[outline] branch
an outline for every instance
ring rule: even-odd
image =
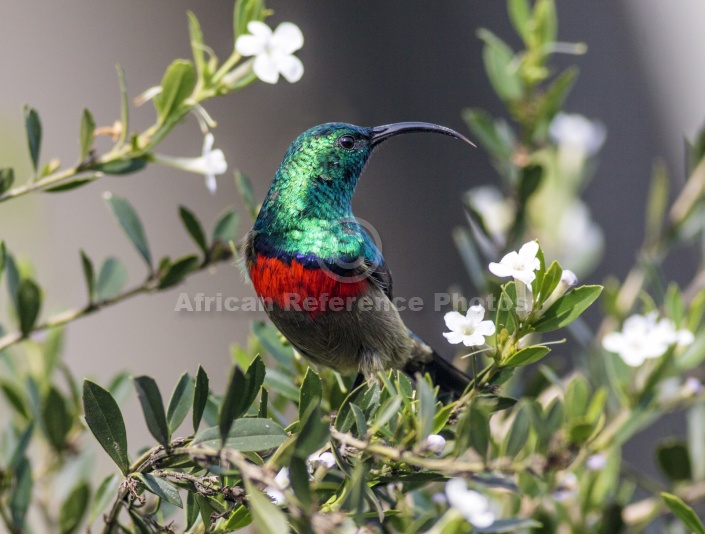
[[[174,287],[158,288],[159,279],[151,275],[140,285],[125,291],[111,298],[87,305],[81,308],[64,311],[37,325],[25,336],[20,332],[10,333],[0,338],[0,352],[26,339],[35,333],[62,326],[75,320],[92,314],[104,308],[112,306],[139,294],[157,292]],[[201,263],[197,268],[186,275],[179,283],[196,273],[202,272],[218,262],[226,260],[232,257],[229,251],[224,251],[222,256],[214,260],[210,259]]]
[[[331,432],[332,438],[342,444],[392,461],[404,463],[454,476],[461,475],[475,474],[486,471],[485,465],[481,462],[460,462],[454,457],[439,459],[423,457],[410,451],[405,451],[377,443],[370,442],[358,439],[347,433],[343,433],[332,427]]]

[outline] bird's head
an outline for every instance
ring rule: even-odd
[[[374,127],[362,127],[344,123],[328,123],[316,126],[300,134],[288,149],[274,179],[259,216],[258,223],[269,224],[282,217],[327,219],[349,215],[352,197],[359,178],[373,150],[384,141],[396,135],[415,132],[428,132],[448,135],[473,145],[468,139],[452,129],[426,122],[404,122]]]

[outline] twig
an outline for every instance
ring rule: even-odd
[[[102,309],[119,303],[132,297],[145,293],[157,292],[166,289],[170,289],[173,285],[163,289],[158,287],[158,279],[151,276],[140,285],[125,291],[111,298],[87,305],[81,308],[61,312],[36,326],[25,336],[20,332],[10,333],[0,338],[0,351],[1,351],[22,341],[35,333],[62,326],[75,320],[94,313]],[[228,259],[231,255],[227,254],[214,260],[204,261],[193,271],[186,275],[181,281],[182,282],[192,275],[207,269],[215,263]]]
[[[485,466],[480,462],[459,462],[455,457],[440,459],[429,458],[417,455],[409,451],[405,451],[377,443],[357,439],[350,434],[341,432],[331,427],[331,435],[333,439],[343,444],[395,462],[401,462],[450,475],[461,475],[474,474],[486,471]]]

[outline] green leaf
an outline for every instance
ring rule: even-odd
[[[319,405],[323,396],[322,382],[318,374],[309,367],[307,371],[300,389],[299,394],[298,419],[302,422],[304,421],[304,416],[311,406],[315,405]]]
[[[276,328],[266,325],[262,322],[257,321],[252,324],[252,330],[265,350],[276,359],[278,363],[288,371],[295,372],[293,364],[294,352],[293,348],[289,345],[284,343],[284,339]],[[298,400],[298,392],[293,400]]]
[[[8,402],[18,414],[22,416],[25,420],[29,420],[31,417],[24,394],[21,388],[14,382],[0,378],[0,389],[4,394]]]
[[[268,399],[269,395],[268,390],[262,386],[260,396],[260,402],[258,412],[258,417],[263,418],[268,418]]]
[[[194,381],[188,373],[183,373],[176,385],[172,394],[167,410],[167,419],[168,427],[171,433],[175,432],[181,424],[185,418],[194,401]]]
[[[248,409],[253,403],[264,382],[266,371],[266,367],[261,356],[257,355],[248,367],[245,376],[246,380],[245,403]]]
[[[292,382],[291,377],[288,373],[282,372],[280,369],[274,368],[269,369],[265,378],[265,386],[271,391],[294,402],[298,402],[300,396],[299,391]]]
[[[565,100],[570,92],[574,84],[579,72],[577,67],[571,66],[566,69],[553,81],[544,94],[541,100],[538,114],[545,125],[546,131],[548,126],[555,116],[561,109]]]
[[[195,497],[196,503],[199,509],[204,527],[205,533],[210,531],[212,522],[211,519],[212,514],[217,513],[217,511],[214,507],[214,505],[217,501],[209,497],[204,496],[200,494],[196,494]]]
[[[529,434],[531,418],[525,405],[520,405],[510,429],[505,442],[505,454],[509,457],[514,457],[523,449],[526,444]]]
[[[18,438],[15,448],[8,464],[9,472],[17,471],[21,462],[25,458],[25,454],[30,443],[34,428],[34,422],[31,420],[25,429]]]
[[[238,216],[236,212],[232,211],[229,211],[222,215],[215,225],[212,232],[212,242],[220,242],[227,245],[229,242],[237,240]]]
[[[319,404],[312,404],[304,417],[301,430],[296,440],[295,449],[295,454],[301,458],[305,459],[314,452],[322,447],[327,442],[330,432],[328,422],[323,420],[321,408]]]
[[[520,181],[518,189],[518,196],[521,201],[526,202],[536,191],[540,187],[544,172],[542,165],[536,165],[530,164],[520,170]]]
[[[569,324],[582,314],[599,296],[603,288],[602,286],[594,285],[582,286],[567,293],[556,301],[532,326],[536,332],[549,332],[563,327]]]
[[[531,9],[528,0],[508,0],[508,8],[511,22],[514,28],[527,46],[530,40]]]
[[[185,512],[186,519],[185,524],[185,532],[192,531],[194,525],[199,515],[199,510],[194,493],[188,491],[187,496],[187,500]]]
[[[95,121],[91,113],[88,109],[84,109],[83,112],[80,127],[80,155],[81,161],[85,161],[90,152],[94,139],[94,132],[96,125]]]
[[[237,169],[234,172],[234,176],[236,187],[246,206],[252,219],[256,219],[259,211],[258,207],[254,199],[254,195],[250,179]]]
[[[42,136],[42,125],[38,114],[35,109],[25,105],[24,108],[24,118],[28,144],[32,165],[36,174],[38,169]]]
[[[376,428],[382,428],[391,420],[400,413],[403,401],[403,397],[399,394],[394,396],[390,396],[380,407],[376,414],[372,424]]]
[[[242,418],[234,421],[224,443],[221,440],[220,427],[212,427],[201,432],[195,437],[192,443],[218,449],[222,447],[235,449],[244,452],[256,452],[271,449],[279,446],[289,437],[282,427],[270,419],[252,418]]]
[[[119,407],[109,392],[89,380],[85,380],[83,386],[83,400],[86,423],[100,444],[121,470],[123,474],[127,474],[129,470],[129,461],[127,451],[127,440],[125,426]]]
[[[196,376],[194,391],[192,419],[194,432],[197,432],[208,400],[209,388],[209,379],[204,369],[199,365]]]
[[[134,476],[140,480],[148,490],[167,502],[180,508],[183,508],[183,504],[177,488],[171,483],[163,479],[147,473],[136,473]]]
[[[366,417],[363,411],[359,406],[354,403],[351,403],[350,406],[351,411],[354,418],[358,437],[364,437],[368,430],[367,421]]]
[[[88,508],[90,497],[90,487],[86,482],[82,482],[72,490],[62,505],[60,510],[59,519],[59,532],[62,534],[72,534],[77,532],[83,518]]]
[[[14,181],[14,170],[11,168],[2,168],[0,171],[0,195],[1,195],[11,188]]]
[[[271,501],[269,497],[265,495],[251,483],[249,479],[245,478],[244,483],[249,503],[249,508],[255,525],[258,531],[264,533],[285,533],[290,531],[286,515],[276,506]]]
[[[541,45],[545,45],[550,44],[556,41],[557,31],[557,18],[555,8],[554,0],[537,0],[534,9],[534,19],[536,26],[536,33],[539,38]]]
[[[436,398],[432,388],[428,381],[423,377],[418,377],[416,390],[418,400],[417,423],[417,436],[416,440],[418,444],[423,445],[426,439],[433,429],[434,418],[436,410]]]
[[[95,295],[97,302],[100,302],[111,299],[119,294],[127,281],[127,271],[118,258],[110,257],[103,262],[99,272],[96,284]]]
[[[505,361],[501,363],[501,367],[514,367],[532,364],[546,356],[550,351],[549,347],[541,346],[532,346],[520,350],[513,354]]]
[[[209,73],[206,70],[207,64],[205,58],[205,48],[203,36],[200,24],[196,16],[193,12],[189,11],[187,12],[189,27],[189,35],[196,73],[199,79],[205,79]]]
[[[495,159],[507,159],[511,156],[512,150],[512,146],[499,130],[495,121],[485,110],[479,109],[465,109],[462,115],[469,128],[477,139],[479,144],[492,155]]]
[[[43,190],[43,192],[48,193],[58,193],[70,191],[81,187],[90,183],[96,179],[99,175],[92,175],[87,178],[81,178],[62,183],[56,186],[50,187]]]
[[[219,425],[221,438],[224,442],[228,435],[231,427],[234,421],[247,411],[249,407],[246,403],[245,392],[247,380],[242,370],[236,365],[231,373],[225,395],[222,400],[219,413]]]
[[[539,290],[539,303],[542,304],[553,292],[559,283],[562,276],[562,268],[557,261],[553,261],[546,271]]]
[[[138,157],[112,160],[92,167],[94,170],[111,175],[124,175],[136,172],[145,168],[148,162],[147,157]]]
[[[665,503],[674,515],[683,522],[688,529],[697,534],[705,534],[705,526],[695,513],[692,508],[677,496],[662,491],[661,495]]]
[[[576,417],[569,422],[568,429],[568,441],[571,443],[579,446],[587,442],[591,435],[592,435],[595,428],[595,422],[589,420],[585,417]]]
[[[105,198],[117,220],[150,269],[152,268],[152,259],[151,254],[144,232],[142,224],[137,214],[132,206],[127,199],[107,193]]]
[[[264,20],[266,14],[264,0],[237,0],[234,7],[233,18],[233,26],[235,37],[249,33],[247,29],[248,23],[252,21],[260,21]]]
[[[147,523],[145,517],[138,513],[132,508],[129,508],[128,510],[134,529],[128,532],[139,534],[151,534],[154,532]]]
[[[138,376],[133,379],[149,431],[158,442],[165,447],[169,446],[170,435],[163,404],[162,398],[155,380],[151,377],[147,376]]]
[[[208,256],[208,245],[206,237],[200,222],[193,212],[183,206],[179,206],[179,215],[187,231],[199,248],[203,252],[204,256]]]
[[[196,271],[200,263],[199,258],[195,255],[189,255],[178,259],[173,263],[170,264],[159,280],[158,288],[161,290],[174,286],[181,282],[191,273]]]
[[[454,452],[456,456],[464,453],[466,448],[471,445],[479,455],[486,459],[490,441],[489,417],[477,402],[473,402],[469,407],[462,415],[458,423],[456,430],[456,442]]]
[[[82,249],[80,252],[83,272],[86,283],[89,303],[93,303],[95,296],[95,272],[93,264],[90,258],[86,254]]]
[[[293,456],[289,464],[289,478],[291,488],[301,504],[305,512],[309,512],[312,502],[311,490],[309,482],[309,476],[308,466],[305,458]]]
[[[52,386],[43,401],[41,410],[42,414],[43,427],[47,435],[47,439],[51,445],[57,452],[61,452],[65,448],[66,442],[66,438],[73,425],[73,417],[68,408],[65,399],[56,388]]]
[[[590,400],[590,386],[586,378],[577,373],[566,386],[565,401],[566,414],[569,420],[579,417],[585,414]]]
[[[34,482],[33,483],[30,461],[24,456],[18,464],[14,476],[14,482],[9,492],[8,503],[12,525],[17,532],[23,532],[25,529],[25,520],[31,501]]]
[[[92,524],[113,500],[117,492],[120,481],[119,477],[115,472],[109,475],[102,481],[97,490],[91,506],[88,524]]]
[[[360,385],[360,386],[350,392],[345,398],[339,407],[335,418],[334,425],[336,429],[342,432],[348,432],[352,427],[355,422],[350,406],[357,398],[366,387],[365,383]]]
[[[675,282],[670,282],[667,288],[664,300],[665,315],[673,321],[677,325],[681,324],[684,314],[684,305],[683,298],[677,283]]]
[[[17,308],[22,335],[26,337],[31,333],[38,318],[41,307],[42,299],[41,290],[32,279],[25,278],[20,281],[17,290]]]
[[[673,438],[668,438],[656,448],[656,455],[659,466],[665,475],[672,481],[679,481],[690,480],[692,475],[690,457],[687,446],[684,442]]]
[[[156,108],[160,123],[164,123],[173,116],[178,114],[178,111],[183,102],[191,95],[195,85],[195,72],[192,62],[178,59],[173,61],[167,69],[161,82],[162,92],[154,98],[154,103]]]
[[[362,516],[365,506],[365,497],[368,489],[367,482],[367,474],[370,469],[369,463],[359,461],[355,467],[351,477],[347,481],[347,495],[342,505],[343,509],[347,510],[349,514],[354,514],[355,520],[359,525],[362,521]]]
[[[17,293],[20,280],[20,275],[14,257],[10,254],[6,254],[6,262],[5,266],[6,276],[7,290],[13,305],[17,308],[18,304]]]
[[[484,29],[480,29],[477,35],[486,43],[483,51],[483,59],[488,77],[495,91],[500,98],[505,101],[512,101],[520,99],[523,94],[523,85],[517,68],[514,64],[514,54],[510,47],[498,37],[488,30]]]

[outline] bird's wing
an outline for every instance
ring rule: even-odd
[[[390,301],[393,297],[392,288],[393,290],[393,283],[392,274],[390,269],[383,257],[380,256],[379,262],[374,262],[366,259],[365,264],[368,270],[369,278],[376,286],[380,288]]]

